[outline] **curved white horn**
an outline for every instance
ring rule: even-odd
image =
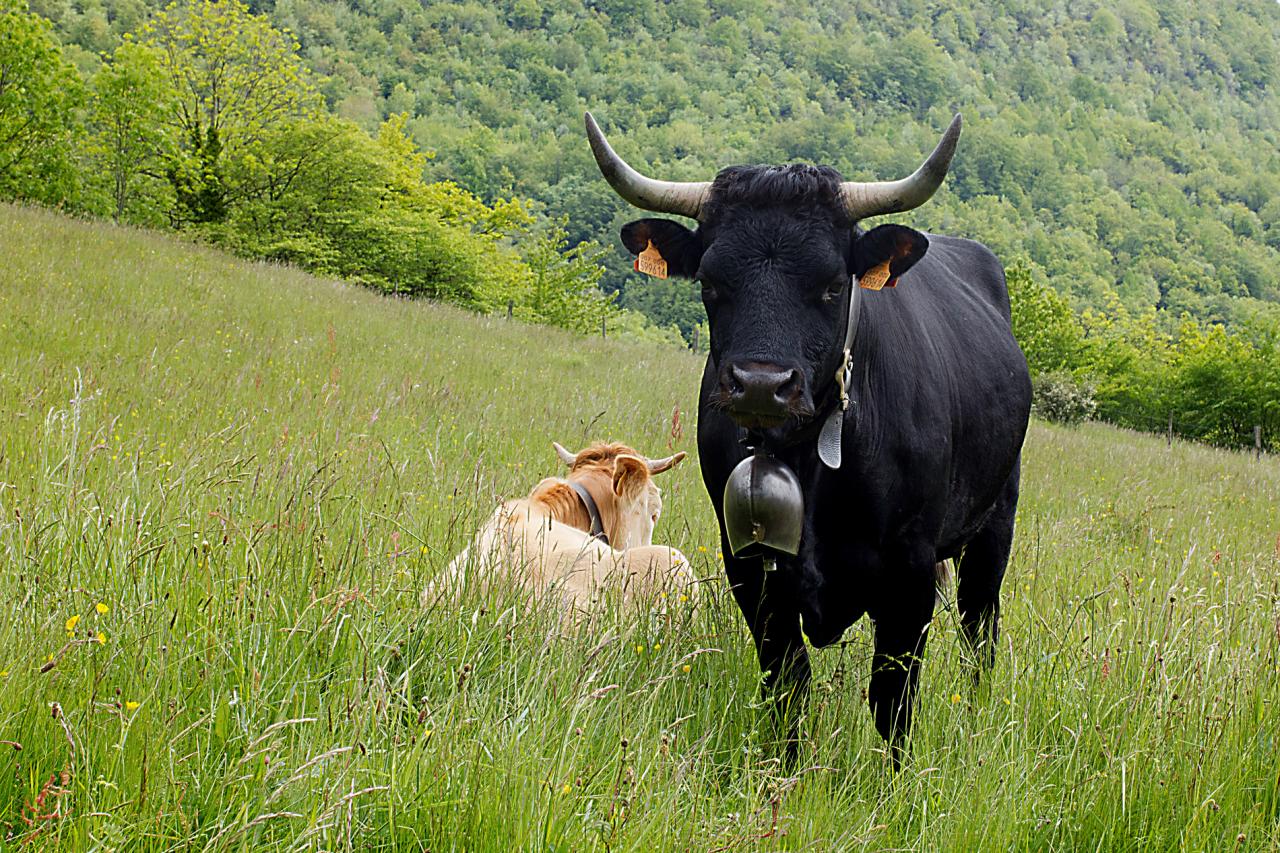
[[[602,175],[611,186],[624,200],[637,207],[656,212],[674,214],[697,219],[710,191],[711,182],[675,182],[652,179],[637,172],[615,153],[591,114],[587,112],[585,116],[586,129],[592,151]]]
[[[564,447],[558,443],[553,441],[552,443],[558,457],[563,464],[571,468],[576,463],[577,454],[569,451]]]
[[[884,182],[842,182],[841,193],[849,216],[854,220],[915,209],[928,201],[941,185],[947,174],[962,127],[962,116],[957,113],[934,151],[912,175],[896,181]]]
[[[685,459],[687,454],[683,452],[678,452],[675,454],[665,458],[656,460],[646,459],[648,465],[649,473],[653,475],[667,471]]]

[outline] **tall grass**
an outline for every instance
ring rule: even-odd
[[[819,652],[801,767],[788,775],[765,744],[751,643],[720,575],[715,524],[694,463],[663,476],[666,510],[657,537],[684,549],[705,581],[699,602],[666,601],[641,614],[615,614],[574,635],[510,591],[489,591],[423,610],[418,595],[501,496],[517,494],[557,469],[549,443],[618,438],[654,454],[668,447],[692,451],[698,360],[685,353],[589,339],[387,298],[159,236],[0,207],[0,742],[0,846],[79,849],[561,849],[1116,848],[1265,849],[1280,846],[1280,517],[1280,468],[1272,461],[1164,442],[1096,425],[1068,431],[1035,425],[1028,440],[1018,537],[1006,587],[1002,649],[993,677],[973,691],[961,666],[953,607],[940,607],[930,644],[910,764],[893,775],[864,705],[870,630],[860,622],[839,646]]]

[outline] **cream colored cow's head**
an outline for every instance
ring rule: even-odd
[[[661,493],[652,478],[681,462],[687,456],[683,451],[662,459],[649,459],[626,445],[597,443],[574,454],[553,441],[558,457],[569,469],[568,479],[579,482],[588,489],[597,504],[605,531],[613,548],[620,550],[652,544],[653,531],[662,510]]]

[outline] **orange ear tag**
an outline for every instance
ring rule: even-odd
[[[865,289],[876,291],[882,290],[889,278],[889,261],[886,261],[866,271],[858,280],[859,286]]]
[[[663,279],[668,278],[668,265],[658,249],[654,245],[650,240],[647,246],[636,258],[634,264],[634,269],[647,275]]]

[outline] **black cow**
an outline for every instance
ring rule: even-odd
[[[736,559],[724,540],[727,577],[756,642],[760,666],[784,722],[790,759],[796,758],[799,709],[811,675],[804,638],[818,648],[833,643],[864,613],[874,620],[875,646],[868,696],[876,727],[898,762],[909,729],[921,655],[934,608],[936,566],[949,558],[956,560],[962,632],[974,651],[975,674],[994,663],[1000,589],[1011,547],[1019,484],[1019,461],[1032,395],[1026,361],[1011,332],[1009,299],[1001,264],[986,247],[968,240],[924,234],[899,225],[860,229],[863,218],[914,208],[928,200],[944,179],[961,128],[958,115],[930,158],[907,179],[885,183],[848,183],[832,168],[799,165],[730,167],[708,183],[674,183],[644,178],[616,155],[589,114],[587,130],[600,171],[623,198],[638,207],[697,219],[696,231],[666,219],[643,219],[624,226],[622,237],[630,252],[645,252],[648,270],[659,253],[670,274],[700,280],[710,327],[710,351],[701,386],[698,439],[704,481],[724,529],[723,493],[729,473],[749,453],[743,443],[761,444],[798,474],[805,498],[803,537],[799,554],[768,573],[760,558]],[[834,419],[843,458],[834,469],[820,459],[815,444],[823,422],[840,404],[839,374],[849,378],[843,422]],[[843,371],[847,315],[857,309],[849,371]]]

